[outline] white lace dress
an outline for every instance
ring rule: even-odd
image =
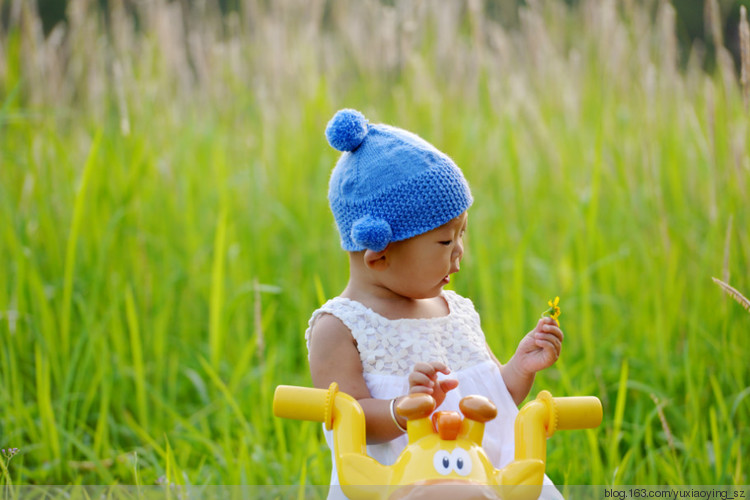
[[[408,374],[417,362],[440,361],[451,369],[450,377],[459,381],[458,388],[448,392],[439,410],[459,411],[459,401],[466,395],[479,394],[487,397],[498,407],[498,416],[486,424],[483,442],[483,448],[496,468],[502,468],[514,459],[513,427],[518,410],[502,379],[498,366],[490,356],[480,324],[480,319],[472,301],[446,289],[442,293],[450,312],[447,316],[425,319],[387,319],[358,302],[341,297],[331,299],[313,313],[305,337],[309,350],[311,329],[318,317],[326,313],[335,316],[347,326],[356,341],[362,364],[364,379],[373,398],[390,399],[407,394],[409,389]],[[368,454],[385,465],[392,465],[408,442],[405,434],[389,442],[367,446]],[[339,495],[338,478],[334,456],[329,498]],[[332,432],[323,430],[329,446],[333,451]],[[545,488],[545,498],[548,491],[555,488]],[[552,484],[545,476],[545,484]]]

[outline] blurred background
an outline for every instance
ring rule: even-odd
[[[0,445],[5,451],[0,459],[0,484],[328,484],[330,459],[318,424],[277,420],[270,414],[273,391],[277,384],[310,385],[304,334],[311,311],[344,288],[349,270],[326,202],[327,181],[337,157],[322,134],[328,121],[340,107],[359,108],[371,121],[389,123],[414,131],[451,156],[464,171],[474,193],[464,266],[450,286],[475,301],[488,341],[501,361],[506,361],[552,297],[559,295],[566,341],[560,362],[538,376],[531,396],[546,388],[556,395],[597,395],[605,407],[600,429],[555,435],[549,444],[547,473],[558,484],[747,484],[750,449],[750,342],[749,119],[750,33],[741,13],[750,1],[411,1],[281,0],[174,1],[0,0],[0,406]]]
[[[738,29],[739,25],[739,5],[748,5],[747,0],[721,0],[711,3],[700,0],[677,0],[672,2],[677,16],[675,30],[681,46],[688,49],[695,43],[701,44],[708,49],[725,44],[735,57],[735,61],[739,63],[740,53]],[[520,22],[518,8],[534,2],[526,2],[522,0],[496,0],[482,3],[483,15],[506,27],[517,27]],[[36,0],[36,5],[45,33],[49,33],[58,23],[67,21],[66,10],[70,0]],[[219,0],[215,3],[204,0],[178,0],[184,10],[195,9],[207,4],[213,4],[224,15],[243,12],[243,0]],[[144,2],[137,0],[121,0],[117,1],[97,0],[99,8],[105,12],[117,4],[121,3],[127,6],[131,15],[137,15],[137,5]],[[9,24],[11,10],[17,13],[22,0],[5,0],[5,7],[2,14],[5,27]],[[565,0],[564,4],[572,6],[580,2],[574,0]],[[387,5],[393,6],[397,3],[393,0],[382,2]],[[333,8],[335,3],[328,2],[327,8]],[[659,3],[651,0],[651,9]],[[719,32],[714,31],[718,26]]]

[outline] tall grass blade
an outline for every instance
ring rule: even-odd
[[[202,366],[215,386],[220,392],[222,394],[237,418],[247,436],[255,435],[236,399],[234,397],[230,392],[228,388],[211,366],[204,358],[199,358]]]
[[[316,273],[313,278],[314,284],[315,294],[317,305],[322,305],[326,300],[326,296],[322,282],[320,278],[320,275]]]
[[[73,216],[66,247],[63,283],[63,294],[61,310],[60,339],[60,356],[66,358],[70,351],[70,327],[72,311],[72,304],[73,284],[75,273],[77,244],[84,213],[86,197],[89,185],[103,132],[100,128],[96,133],[92,142],[87,159],[84,166],[79,186],[76,194],[73,211]]]
[[[226,236],[227,214],[226,210],[222,210],[218,217],[216,228],[211,279],[210,306],[209,345],[210,360],[213,367],[217,368],[222,355],[222,350],[224,342],[224,281],[226,246]]]
[[[156,452],[160,459],[166,462],[166,451],[159,445],[158,441],[149,434],[146,429],[140,426],[130,413],[125,413],[123,416],[125,422],[132,431],[153,451]]]
[[[98,416],[93,434],[93,443],[92,447],[94,452],[97,456],[101,456],[105,451],[105,445],[108,441],[109,429],[109,419],[108,410],[110,406],[110,389],[108,384],[102,384],[99,389],[100,400],[99,401]]]
[[[710,444],[711,448],[710,451],[713,457],[714,463],[714,481],[718,484],[722,483],[723,467],[723,454],[724,452],[718,427],[717,417],[715,408],[712,406],[709,410],[710,433],[711,439]]]
[[[624,360],[621,365],[620,376],[616,400],[614,416],[611,433],[608,454],[610,464],[616,465],[621,464],[618,450],[622,437],[621,433],[623,424],[627,397],[628,367],[628,361]]]
[[[303,462],[300,473],[299,482],[297,490],[297,500],[305,500],[306,497],[305,492],[305,488],[307,480],[307,462]]]
[[[746,470],[743,466],[743,457],[744,453],[741,442],[737,441],[736,443],[739,448],[737,455],[737,459],[735,472],[734,477],[734,485],[741,485],[748,484],[748,474]]]
[[[137,311],[133,294],[132,288],[127,287],[125,297],[126,313],[131,352],[133,367],[133,373],[136,396],[136,405],[140,424],[148,428],[148,410],[146,386],[146,375],[144,367],[142,343]]]
[[[57,423],[55,415],[55,408],[52,402],[52,389],[51,385],[49,361],[42,353],[41,347],[38,343],[35,349],[36,385],[36,394],[41,427],[45,446],[51,453],[50,458],[57,462],[59,468],[62,459],[61,446],[57,428]]]

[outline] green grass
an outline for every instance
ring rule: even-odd
[[[339,107],[358,107],[370,118],[416,131],[453,157],[464,170],[477,200],[470,213],[467,256],[453,287],[476,302],[490,346],[506,360],[553,296],[560,295],[566,339],[561,361],[538,376],[534,390],[548,389],[555,395],[597,395],[604,404],[604,423],[597,430],[555,434],[549,445],[548,474],[559,484],[746,484],[750,439],[749,315],[710,279],[718,276],[746,295],[750,292],[749,122],[737,80],[725,65],[709,76],[694,63],[676,69],[664,47],[672,32],[637,8],[589,1],[574,9],[554,2],[522,11],[520,27],[505,30],[467,8],[428,4],[422,10],[368,3],[331,8],[312,2],[303,8],[247,2],[242,13],[221,23],[213,11],[181,13],[174,3],[139,11],[139,30],[116,8],[106,31],[96,12],[74,12],[60,44],[37,35],[31,10],[0,34],[0,298],[0,445],[22,449],[2,472],[2,482],[17,484],[326,484],[330,458],[318,425],[272,418],[272,393],[277,384],[310,385],[303,334],[311,311],[346,285],[347,267],[326,202],[327,179],[337,156],[322,135],[327,121]]]

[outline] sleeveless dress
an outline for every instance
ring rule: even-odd
[[[313,313],[305,337],[309,351],[311,329],[319,316],[326,313],[335,316],[348,328],[356,341],[363,369],[363,376],[372,398],[389,399],[409,394],[408,376],[416,362],[441,361],[452,371],[448,377],[438,374],[440,378],[452,378],[459,381],[458,387],[448,392],[444,401],[437,410],[459,411],[459,400],[468,395],[479,394],[488,398],[497,406],[498,416],[486,424],[482,446],[495,468],[502,468],[514,459],[514,423],[518,410],[503,381],[499,368],[490,355],[480,324],[480,318],[471,300],[446,289],[441,293],[449,308],[449,315],[424,319],[387,319],[359,302],[341,297],[331,299]],[[409,442],[405,434],[389,442],[366,446],[370,456],[385,465],[392,465]],[[334,455],[329,498],[344,498],[339,486]],[[562,498],[554,487],[545,487],[543,497],[548,498]],[[333,434],[323,428],[329,448],[333,450]],[[552,485],[551,481],[545,475],[545,485]]]

